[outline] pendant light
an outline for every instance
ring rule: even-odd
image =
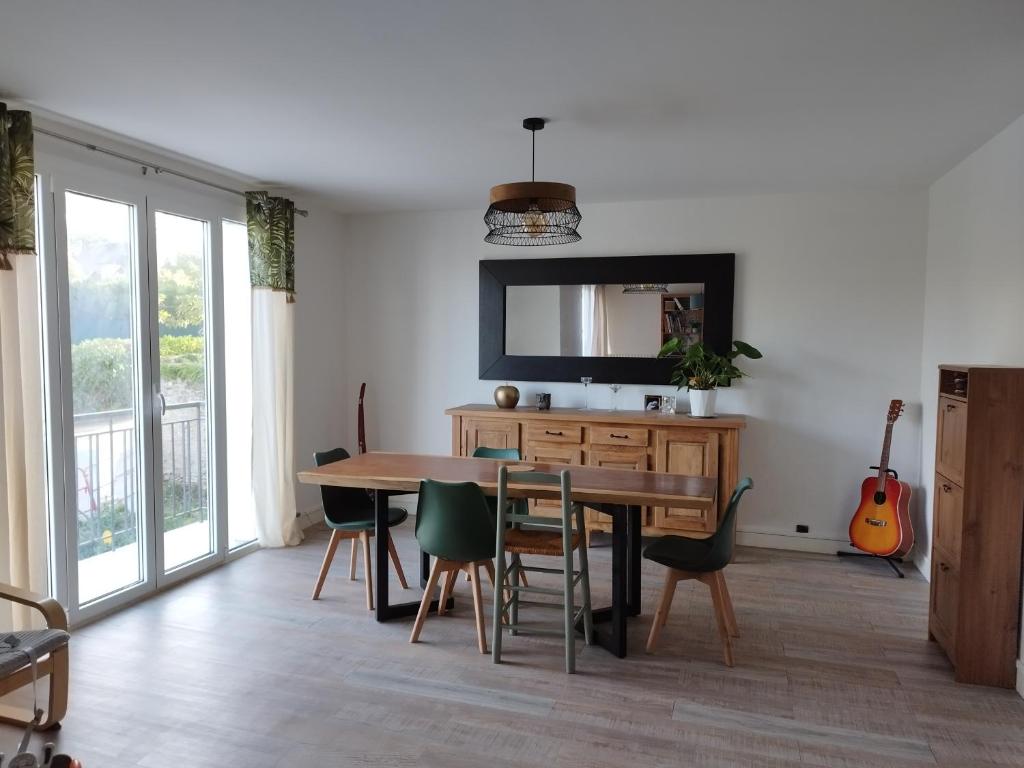
[[[523,127],[532,133],[532,164],[531,181],[503,184],[490,188],[490,205],[484,218],[489,230],[485,242],[517,246],[557,245],[577,242],[582,238],[576,230],[582,218],[576,206],[576,191],[573,185],[554,182],[539,182],[535,180],[536,131],[543,129],[546,122],[544,118],[533,117],[523,120]]]

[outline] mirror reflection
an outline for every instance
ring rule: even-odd
[[[510,285],[506,287],[505,354],[522,356],[655,357],[662,345],[672,337],[682,337],[688,345],[703,340],[704,326],[704,283],[633,283],[627,284],[570,285]]]

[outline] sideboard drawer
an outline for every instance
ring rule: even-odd
[[[594,444],[614,446],[647,446],[649,442],[649,431],[643,428],[626,426],[615,426],[595,425],[590,431],[590,443]]]
[[[578,424],[548,422],[550,423],[535,424],[531,423],[527,425],[527,442],[545,442],[568,443],[578,445],[582,443],[582,426]]]

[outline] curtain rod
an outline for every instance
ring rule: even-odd
[[[145,160],[128,155],[40,127],[34,126],[32,131],[63,141],[109,156],[139,165],[143,168],[143,173],[148,168],[152,168],[156,174],[166,174],[178,177],[189,181],[225,192],[245,197],[245,192],[202,179],[183,172],[164,167]],[[306,218],[309,214],[308,210],[296,208],[295,213]]]

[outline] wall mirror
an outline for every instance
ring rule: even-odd
[[[502,260],[480,261],[480,378],[544,381],[579,381],[580,376],[591,376],[595,382],[667,384],[672,362],[655,357],[664,342],[676,335],[691,343],[702,341],[723,352],[731,345],[734,274],[734,254],[696,254],[672,256]]]

